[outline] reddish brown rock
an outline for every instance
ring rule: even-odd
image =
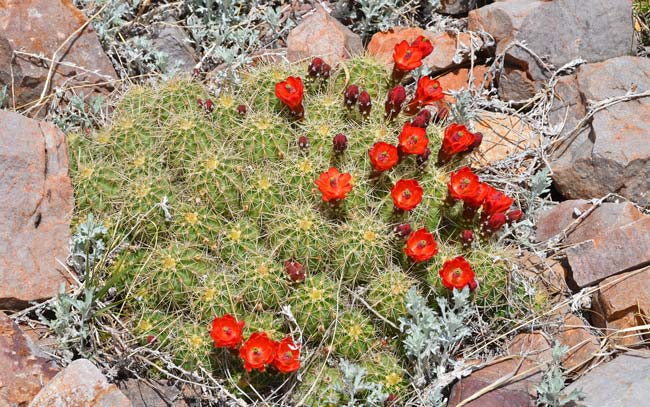
[[[457,91],[470,88],[475,89],[480,89],[482,86],[486,88],[490,86],[491,82],[491,78],[488,67],[481,65],[477,65],[472,71],[473,79],[470,87],[470,68],[462,68],[454,70],[439,77],[437,79],[444,91],[448,91],[452,90]],[[444,102],[452,104],[455,103],[455,98],[446,94]]]
[[[74,361],[62,371],[55,376],[36,396],[28,406],[31,407],[132,407],[131,403],[118,389],[114,384],[110,384],[98,369],[89,361],[85,359],[79,359]]]
[[[499,97],[503,100],[518,102],[523,102],[535,96],[535,94],[543,88],[544,83],[541,81],[535,81],[529,78],[525,71],[518,69],[509,67],[504,69],[498,77],[498,89]]]
[[[0,406],[26,407],[43,386],[43,385],[56,375],[59,370],[53,362],[44,355],[8,316],[1,312],[0,313]]]
[[[650,323],[650,269],[639,272],[630,272],[610,277],[602,281],[599,285],[599,289],[593,296],[593,309],[592,320],[595,326],[607,329],[606,334],[612,334],[615,330],[632,328],[636,326]],[[626,345],[631,345],[642,341],[641,337],[633,329],[628,332],[617,335],[613,338],[614,342]]]
[[[0,3],[0,68],[0,85],[14,86],[17,107],[39,99],[47,78],[51,59],[60,46],[78,29],[88,21],[83,13],[74,7],[71,0],[5,0]],[[105,84],[118,78],[110,61],[103,51],[92,26],[88,25],[62,48],[56,56],[59,63],[54,71],[48,92],[54,87],[65,86],[69,87],[92,84],[98,87],[111,87]],[[9,58],[15,50],[36,55],[41,55],[49,61],[44,61],[36,57],[17,53],[12,65]]]
[[[524,251],[518,261],[521,273],[532,277],[543,284],[544,289],[552,294],[561,294],[567,291],[566,277],[567,272],[563,264],[557,259],[542,258],[531,252]]]
[[[360,36],[354,33],[329,14],[324,8],[318,7],[315,13],[307,17],[289,33],[287,40],[287,56],[290,61],[297,61],[315,57],[321,57],[333,67],[340,62],[352,56],[357,55],[363,52],[363,46]]]
[[[28,302],[46,299],[55,295],[61,284],[66,282],[69,275],[64,269],[68,252],[68,245],[70,237],[69,222],[73,207],[73,193],[68,171],[69,165],[65,135],[52,124],[29,119],[11,111],[0,111],[0,200],[0,213],[4,214],[0,227],[0,285],[0,309],[13,309],[25,306]]]
[[[538,363],[544,363],[552,359],[552,343],[546,335],[540,332],[533,332],[531,333],[522,333],[515,336],[508,347],[508,353],[512,355],[519,355],[525,357]]]
[[[572,314],[567,314],[564,318],[563,324],[556,338],[561,343],[569,348],[563,359],[562,364],[564,368],[574,374],[577,374],[587,369],[600,350],[599,340],[591,331],[591,329],[583,320]]]
[[[488,386],[492,385],[499,380],[522,374],[519,379],[497,388],[464,405],[468,407],[535,407],[536,392],[535,388],[541,379],[541,374],[539,374],[535,363],[529,360],[522,360],[518,358],[512,358],[491,365],[481,369],[462,379],[453,386],[449,399],[448,407],[454,407],[467,398]]]

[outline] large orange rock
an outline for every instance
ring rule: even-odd
[[[1,0],[0,5],[0,86],[7,85],[14,88],[17,107],[38,100],[45,84],[51,60],[54,54],[65,41],[88,20],[83,13],[74,7],[71,0]],[[63,46],[56,56],[59,63],[54,71],[48,92],[55,87],[64,86],[94,85],[100,87],[111,87],[107,83],[116,79],[117,75],[110,61],[104,52],[91,25],[88,25]],[[16,54],[12,64],[12,54],[15,50],[36,55],[42,55],[47,61],[24,54]]]
[[[474,131],[483,133],[483,139],[479,148],[474,151],[473,157],[478,161],[479,165],[488,165],[502,160],[512,155],[531,149],[535,149],[539,147],[541,142],[541,135],[537,132],[526,122],[516,116],[503,113],[493,112],[485,112],[481,111],[476,116],[474,123]]]
[[[54,124],[30,119],[13,112],[0,110],[0,213],[4,214],[0,226],[0,309],[16,309],[25,306],[31,301],[47,299],[57,294],[60,285],[68,281],[69,274],[65,269],[70,233],[69,223],[73,208],[73,192],[68,172],[69,163],[65,136]]]
[[[492,79],[487,66],[477,65],[473,69],[467,68],[460,68],[449,72],[437,78],[441,86],[445,92],[452,90],[454,91],[458,91],[462,89],[474,89],[478,90],[482,87],[486,88],[490,86]],[[447,95],[443,100],[447,103],[452,104],[456,101],[454,97]],[[472,75],[472,80],[470,84],[470,72]]]
[[[0,406],[6,406],[25,407],[41,389],[43,385],[56,375],[59,370],[54,363],[43,354],[8,316],[1,312],[0,314]]]

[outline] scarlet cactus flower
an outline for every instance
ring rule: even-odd
[[[422,128],[413,126],[409,123],[405,123],[399,137],[399,145],[402,152],[406,154],[415,154],[417,155],[422,154],[426,151],[429,141],[426,135],[426,130]]]
[[[466,193],[463,199],[465,208],[466,207],[472,208],[475,212],[482,206],[486,196],[490,187],[484,183],[479,183],[476,193],[471,195]]]
[[[290,337],[286,337],[278,343],[275,356],[273,360],[273,366],[283,373],[290,373],[299,369],[301,365],[300,358],[300,346],[294,343],[293,339]]]
[[[405,249],[404,250],[410,259],[415,262],[423,262],[432,258],[438,251],[436,242],[433,235],[424,228],[422,228],[412,233],[407,240]]]
[[[246,105],[242,104],[241,104],[237,107],[237,111],[240,116],[245,116],[247,112],[247,108]]]
[[[323,59],[316,57],[311,62],[308,67],[307,71],[309,76],[314,79],[319,77],[321,73],[322,67],[324,63]]]
[[[508,224],[509,223],[519,222],[523,217],[523,212],[519,209],[515,209],[507,213]]]
[[[396,225],[393,229],[394,233],[400,238],[406,239],[411,233],[412,231],[410,224],[406,223]]]
[[[468,130],[464,125],[452,123],[445,130],[441,148],[438,155],[438,161],[442,164],[449,162],[454,156],[463,153],[469,152],[476,141],[475,135]]]
[[[424,106],[430,105],[444,98],[443,90],[440,85],[439,81],[432,79],[427,76],[422,76],[418,81],[415,95],[413,99],[409,102],[405,111],[410,114],[414,114]]]
[[[428,56],[433,52],[434,48],[432,43],[427,37],[423,36],[418,36],[416,40],[411,43],[411,46],[420,50],[422,54],[422,58],[426,58]]]
[[[405,40],[394,46],[393,58],[396,69],[403,72],[407,72],[419,68],[422,64],[422,60],[424,57],[421,49],[413,46]]]
[[[408,211],[413,210],[421,202],[423,194],[423,189],[415,179],[400,179],[391,190],[391,194],[395,207],[401,210]]]
[[[396,147],[385,142],[376,142],[368,152],[371,163],[375,171],[381,172],[389,170],[399,161],[399,155]]]
[[[387,120],[392,120],[400,114],[402,106],[406,99],[406,92],[403,86],[399,85],[389,91],[385,105],[385,116]]]
[[[297,118],[302,118],[304,114],[304,109],[302,103],[304,95],[304,87],[301,78],[289,76],[285,81],[276,83],[275,90],[276,97],[282,101],[291,111]]]
[[[445,261],[442,268],[439,272],[443,285],[451,290],[454,289],[462,290],[464,287],[469,286],[470,292],[477,288],[478,284],[475,279],[475,274],[470,265],[464,257],[459,256],[453,259]]]
[[[284,262],[285,270],[289,277],[292,281],[297,283],[301,282],[305,280],[305,270],[303,265],[295,260],[291,259]]]
[[[300,136],[298,140],[298,147],[303,150],[304,150],[308,149],[310,145],[309,140],[306,136]]]
[[[428,126],[432,117],[430,112],[426,109],[422,109],[415,117],[411,122],[412,127],[413,126],[418,127],[426,129]]]
[[[322,194],[323,201],[330,202],[345,199],[346,195],[352,190],[351,177],[350,173],[340,173],[337,168],[332,167],[328,171],[321,174],[319,178],[315,182]]]
[[[358,86],[356,84],[352,84],[347,87],[344,94],[344,103],[347,108],[350,108],[356,104],[358,100],[360,91]]]
[[[263,332],[254,332],[249,338],[240,348],[240,356],[244,363],[244,368],[247,372],[251,372],[254,369],[264,372],[267,364],[269,364],[275,359],[278,344],[269,338],[267,334]]]
[[[498,213],[505,213],[509,209],[513,202],[513,200],[507,196],[502,192],[497,190],[491,186],[485,185],[486,191],[485,197],[482,204],[483,212],[487,217],[492,216]]]
[[[338,154],[342,154],[347,148],[348,144],[348,140],[346,135],[339,133],[333,137],[333,148],[334,152]]]
[[[368,92],[366,91],[362,91],[359,95],[358,101],[359,105],[359,111],[363,117],[368,117],[370,114],[372,106],[371,98]]]
[[[479,178],[469,167],[465,166],[459,170],[451,173],[450,180],[448,184],[448,193],[453,200],[462,200],[475,198],[479,193],[480,183]]]
[[[472,230],[462,230],[460,236],[463,247],[470,247],[472,243],[474,240],[474,234]]]
[[[241,343],[243,336],[243,328],[246,322],[242,321],[237,321],[231,314],[225,314],[224,316],[216,318],[213,320],[210,334],[214,342],[214,346],[217,348],[230,348],[235,349]]]
[[[416,162],[418,166],[423,166],[427,163],[431,153],[431,150],[427,147],[424,153],[420,154],[416,156]]]

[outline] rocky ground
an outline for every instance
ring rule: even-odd
[[[60,315],[53,306],[61,286],[78,293],[84,285],[68,264],[75,190],[70,178],[67,135],[91,132],[109,121],[112,102],[134,83],[163,81],[172,76],[193,76],[217,90],[233,65],[296,62],[319,56],[334,65],[365,52],[391,67],[394,45],[424,35],[432,42],[435,51],[424,60],[424,71],[439,80],[447,95],[439,107],[454,109],[485,137],[479,151],[472,156],[472,165],[486,176],[541,192],[544,204],[529,208],[525,226],[507,236],[519,248],[518,270],[539,282],[550,305],[540,316],[518,322],[504,337],[484,339],[507,343],[506,352],[478,362],[449,388],[448,406],[539,406],[539,386],[556,364],[565,378],[554,393],[567,395],[576,388],[585,394],[574,406],[646,406],[649,390],[650,247],[650,61],[645,55],[647,4],[623,0],[508,0],[478,3],[470,0],[443,1],[438,14],[423,4],[405,5],[393,19],[397,26],[386,29],[332,2],[318,6],[309,2],[277,2],[275,20],[261,24],[254,49],[238,50],[232,58],[212,55],[210,41],[201,42],[187,11],[176,3],[153,4],[148,0],[120,11],[120,26],[105,15],[120,2],[72,2],[68,0],[7,0],[0,3],[0,102],[0,181],[0,208],[5,217],[0,229],[0,363],[0,406],[179,406],[208,403],[186,379],[173,375],[155,379],[134,376],[92,352],[70,356],[57,350],[62,334],[50,321]],[[136,32],[148,41],[147,53],[137,48]],[[569,349],[558,358],[552,352],[555,341]],[[233,405],[225,391],[215,405]],[[546,173],[552,180],[551,192],[543,193]],[[86,310],[83,304],[73,303],[67,310]],[[541,405],[565,405],[557,399]],[[95,341],[109,341],[111,331]]]

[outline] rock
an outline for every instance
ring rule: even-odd
[[[535,407],[536,392],[535,388],[541,379],[541,375],[536,368],[536,364],[529,360],[517,358],[512,358],[488,366],[474,372],[453,385],[449,399],[448,407],[454,407],[467,398],[486,387],[492,385],[498,380],[517,375],[524,374],[521,378],[491,391],[464,405],[466,407]],[[524,373],[531,369],[530,373]]]
[[[0,110],[0,210],[4,219],[0,224],[0,281],[0,309],[16,309],[27,305],[29,301],[36,301],[50,298],[56,294],[61,284],[67,282],[68,273],[64,270],[70,237],[69,222],[73,207],[73,192],[68,172],[69,164],[65,136],[55,125],[26,118],[17,113]]]
[[[577,217],[590,209],[591,205],[588,201],[577,200],[564,202],[539,216],[537,223],[536,240],[543,241],[554,238],[569,246],[565,251],[570,269],[568,280],[573,287],[582,288],[596,283],[610,276],[639,267],[650,261],[650,217],[643,215],[632,203],[604,203],[593,211],[579,223],[574,223]],[[562,235],[563,230],[567,230],[567,236]],[[567,229],[573,224],[572,231]]]
[[[441,86],[445,92],[452,90],[457,91],[463,89],[468,89],[470,84],[470,68],[459,68],[443,75],[437,78]],[[473,79],[471,86],[472,89],[479,89],[483,84],[483,87],[488,88],[491,84],[491,78],[488,67],[481,65],[476,65],[472,71]],[[454,97],[446,95],[443,101],[452,105],[456,101]]]
[[[507,0],[494,3],[469,12],[468,27],[470,31],[484,30],[493,36],[497,43],[496,55],[505,53],[506,69],[519,69],[522,73],[506,72],[508,91],[503,92],[502,97],[511,98],[506,100],[521,100],[532,96],[539,82],[545,82],[554,70],[573,60],[581,58],[589,62],[597,62],[624,55],[630,55],[634,49],[634,37],[632,19],[632,2],[628,0],[556,0],[552,1],[530,0]],[[520,46],[509,46],[514,42],[525,43],[527,48],[536,54],[537,58]],[[548,33],[551,26],[553,33]],[[531,88],[530,82],[536,83]]]
[[[569,348],[562,361],[562,365],[568,372],[576,374],[585,370],[591,366],[591,363],[600,350],[599,339],[590,331],[590,327],[580,318],[572,314],[567,314],[564,318],[563,324],[559,332],[555,338],[561,343]]]
[[[188,407],[187,403],[182,398],[182,391],[165,383],[151,383],[136,379],[130,379],[125,382],[121,382],[119,386],[124,395],[129,399],[134,407]]]
[[[499,97],[503,100],[517,102],[522,102],[534,96],[539,90],[543,88],[543,82],[539,81],[536,82],[528,77],[525,71],[519,69],[505,68],[503,72],[499,75],[498,88]]]
[[[170,72],[192,73],[193,69],[198,61],[198,57],[195,51],[189,44],[189,37],[181,28],[171,23],[165,23],[164,25],[160,25],[155,28],[152,37],[152,43],[153,47],[156,51],[164,53],[166,57],[165,72],[172,73]]]
[[[519,269],[522,273],[531,277],[537,281],[541,281],[545,290],[550,294],[564,294],[567,290],[566,278],[567,272],[563,264],[558,259],[542,258],[531,252],[524,251],[518,261]]]
[[[549,114],[549,122],[557,131],[560,137],[564,136],[573,130],[586,115],[587,109],[578,88],[578,84],[576,74],[565,76],[559,78],[554,88],[554,97]]]
[[[443,14],[448,14],[452,15],[465,14],[476,7],[477,0],[441,0],[440,5],[437,11]]]
[[[478,161],[479,165],[483,166],[495,163],[515,154],[531,149],[539,148],[540,142],[540,137],[538,133],[534,131],[532,127],[518,117],[503,113],[482,111],[478,113],[474,122],[474,131],[483,133],[483,139],[479,148],[471,155]]]
[[[589,124],[572,139],[563,143],[553,155],[551,165],[555,185],[562,195],[570,199],[599,197],[611,192],[615,192],[644,206],[650,205],[650,145],[647,141],[647,135],[650,131],[650,101],[647,97],[615,104],[595,113]],[[641,92],[650,90],[650,59],[635,57],[619,57],[600,63],[583,65],[578,68],[576,75],[581,101],[600,101],[610,98],[625,95],[628,91]],[[580,115],[575,110],[584,111],[584,107],[578,105],[576,109],[570,109],[572,117]]]
[[[585,396],[583,400],[566,405],[574,407],[599,407],[603,406],[612,407],[646,406],[650,397],[650,359],[647,355],[629,352],[595,368],[568,386],[565,390],[565,394],[577,389],[581,390]]]
[[[132,407],[131,403],[118,389],[114,384],[109,384],[103,374],[89,361],[85,359],[79,359],[74,361],[62,371],[55,376],[36,396],[28,406],[31,407]]]
[[[307,17],[289,33],[287,40],[287,57],[292,62],[315,57],[321,57],[333,67],[340,62],[352,56],[363,53],[363,44],[360,36],[354,33],[334,18],[322,7],[318,7],[315,13]]]
[[[608,278],[599,283],[599,289],[593,296],[593,309],[592,320],[595,326],[610,330],[619,329],[626,329],[645,324],[650,316],[650,268],[640,272],[630,272]],[[631,345],[644,339],[637,335],[631,330],[612,339],[616,344]]]
[[[7,315],[0,311],[0,367],[0,406],[6,406],[25,407],[41,389],[43,385],[56,375],[59,370],[54,363],[45,356]]]
[[[540,332],[532,332],[530,333],[523,333],[516,335],[508,346],[508,353],[511,355],[519,355],[534,361],[539,364],[545,363],[551,360],[552,356],[552,343],[546,335]]]
[[[433,52],[423,60],[423,66],[428,68],[428,74],[437,74],[464,64],[470,61],[469,51],[473,49],[478,52],[484,49],[484,41],[475,34],[473,38],[474,42],[472,49],[472,34],[463,31],[457,35],[446,32],[436,34],[414,27],[395,27],[385,32],[379,32],[373,35],[367,47],[368,54],[373,56],[386,65],[391,70],[393,66],[393,54],[395,45],[404,40],[411,42],[421,35],[429,39],[434,47]]]
[[[10,63],[12,53],[16,51],[37,55],[50,59],[67,38],[88,21],[83,13],[74,7],[71,0],[4,0],[0,9],[0,88],[4,85],[12,86],[12,74],[17,105],[23,105],[38,100],[45,84],[50,64],[36,57],[17,53],[13,64]],[[97,88],[111,88],[106,83],[117,79],[116,73],[110,61],[103,51],[92,26],[88,25],[74,40],[68,41],[56,56],[59,63],[56,67],[48,92],[53,88],[62,86],[71,87],[93,84]]]

